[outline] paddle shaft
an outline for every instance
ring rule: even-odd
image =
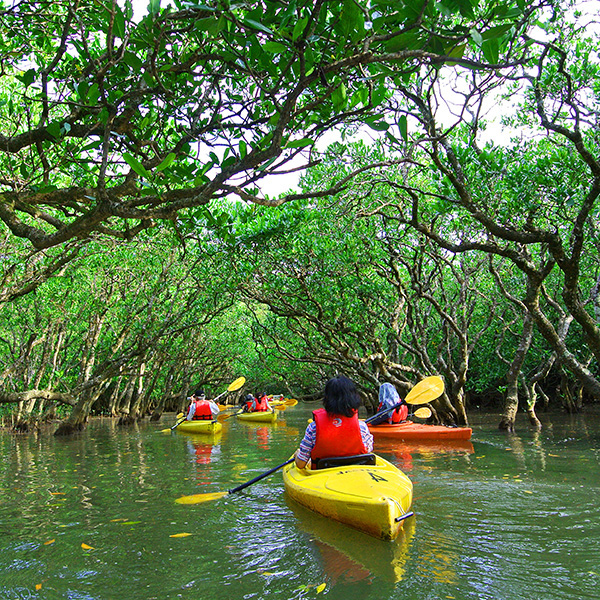
[[[376,418],[386,414],[399,407],[402,406],[403,402],[393,405],[393,406],[379,412],[365,420],[365,423],[369,423],[376,419]]]
[[[251,480],[236,487],[227,491],[231,494],[246,488],[255,483],[268,476],[287,465],[294,461],[294,456],[283,463],[256,477]]]
[[[186,421],[186,419],[185,417],[179,421],[173,426],[169,429],[174,430],[179,425],[185,421]]]

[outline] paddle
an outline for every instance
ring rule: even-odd
[[[219,499],[227,495],[240,491],[261,480],[294,461],[294,456],[283,463],[240,485],[225,492],[217,492],[184,496],[176,499],[175,502],[182,504],[193,504],[206,502]]]
[[[440,376],[431,376],[422,380],[411,389],[404,400],[405,403],[415,405],[424,404],[432,401],[439,397],[444,392],[444,383]],[[370,423],[378,417],[388,413],[402,405],[402,402],[397,404],[382,411],[365,420],[366,423]]]
[[[229,392],[237,390],[243,386],[245,382],[245,377],[241,376],[230,384],[226,390],[226,391],[217,396],[213,401],[215,401],[222,396]],[[180,420],[173,426],[168,429],[161,430],[161,433],[173,431],[175,429],[182,423],[186,420],[186,416]]]
[[[242,376],[237,379],[229,385],[226,391],[220,394],[215,398],[212,400],[215,402],[221,397],[227,393],[233,391],[235,391],[239,389],[244,385],[245,381],[245,377]]]
[[[295,399],[286,399],[283,404],[272,406],[272,410],[284,411],[288,408],[295,406],[299,402]],[[219,415],[218,419],[221,423],[228,419],[243,413],[245,411],[241,411],[227,415]]]
[[[431,417],[432,413],[431,409],[427,407],[422,407],[414,411],[409,417],[416,417],[425,419]]]

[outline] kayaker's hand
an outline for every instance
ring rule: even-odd
[[[307,462],[309,461],[304,461],[297,458],[296,456],[297,452],[294,456],[295,456],[295,464],[297,468],[302,469],[306,468]]]

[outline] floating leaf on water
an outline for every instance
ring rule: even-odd
[[[94,549],[93,547],[88,545],[84,543],[82,543],[81,546],[82,549],[86,550],[90,550]]]
[[[168,537],[174,538],[178,538],[190,536],[193,534],[189,533],[185,533],[185,532],[183,533],[173,534]]]
[[[316,591],[317,593],[321,593],[326,587],[326,583],[321,583],[318,587],[317,585]]]
[[[61,492],[50,492],[51,495],[65,495],[65,493]]]
[[[52,540],[49,540],[45,542],[44,541],[44,545],[50,545],[54,543],[55,541],[55,539],[50,539]]]
[[[118,519],[113,519],[109,522],[118,522],[127,521],[127,519],[125,518],[116,518]]]
[[[133,525],[141,523],[141,521],[126,521],[121,524],[125,525]]]
[[[528,490],[524,490],[524,493],[531,494],[533,494],[533,491]]]

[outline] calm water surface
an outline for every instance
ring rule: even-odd
[[[473,443],[452,446],[375,444],[377,452],[403,469],[414,480],[414,518],[407,521],[404,533],[393,543],[380,541],[309,512],[285,497],[280,471],[239,493],[209,503],[186,506],[173,502],[180,495],[225,491],[283,462],[296,450],[311,409],[298,406],[281,413],[277,425],[256,426],[229,419],[217,438],[160,432],[173,423],[171,414],[158,424],[144,423],[129,429],[118,428],[111,420],[96,420],[79,436],[63,440],[47,434],[29,438],[0,431],[0,599],[147,600],[209,600],[326,598],[330,600],[429,599],[573,600],[600,597],[600,426],[598,416],[546,418],[542,434],[530,432],[522,415],[517,435],[508,436],[497,431],[498,416],[472,416]]]

